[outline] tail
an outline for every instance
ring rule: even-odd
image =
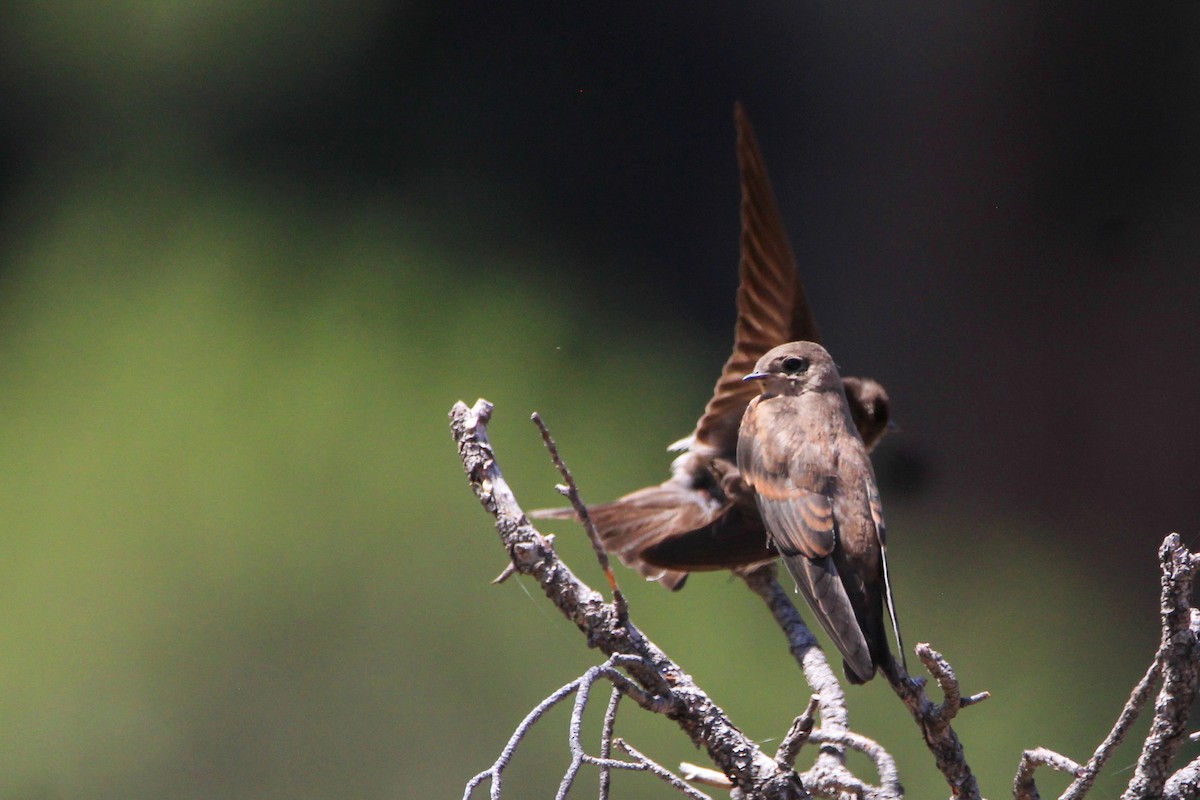
[[[886,546],[881,546],[881,558],[885,589],[885,601],[888,611],[891,624],[894,634],[903,671],[907,675],[906,651],[903,644],[901,632],[888,570],[886,554]]]
[[[876,662],[832,558],[827,556],[813,559],[802,556],[789,556],[783,560],[820,624],[844,658],[844,668],[847,679],[854,684],[863,684],[874,677]]]

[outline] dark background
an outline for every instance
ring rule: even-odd
[[[746,6],[306,2],[284,6],[120,4],[52,11],[6,2],[0,44],[0,491],[4,535],[0,797],[449,797],[493,758],[525,710],[594,661],[572,630],[515,584],[488,587],[503,558],[458,469],[443,416],[455,399],[496,401],[495,441],[518,495],[529,507],[555,503],[554,482],[526,415],[541,410],[592,501],[663,479],[670,457],[660,449],[692,428],[729,348],[736,280],[738,195],[731,108],[740,99],[753,118],[826,343],[846,373],[873,375],[889,388],[899,429],[877,453],[906,636],[944,649],[971,690],[992,689],[997,698],[962,719],[967,751],[992,796],[1005,793],[1021,749],[1042,744],[1085,760],[1150,657],[1156,638],[1156,545],[1171,530],[1193,543],[1200,446],[1200,279],[1195,254],[1200,248],[1200,11],[1190,4],[941,4],[867,9],[775,2]],[[725,576],[700,576],[676,596],[624,574],[638,621],[756,738],[778,737],[805,703],[805,689],[760,608]],[[912,797],[944,791],[896,702],[876,685],[850,692],[852,722],[893,749]],[[566,756],[557,718],[510,779],[513,796],[548,791]],[[671,728],[629,717],[626,736],[667,763],[698,757]],[[585,579],[598,583],[579,531],[559,525],[560,547]],[[624,792],[667,796],[647,779],[626,779]],[[1114,766],[1110,794],[1127,779],[1132,753]]]

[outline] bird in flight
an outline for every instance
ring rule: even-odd
[[[734,344],[710,398],[692,433],[668,448],[682,453],[671,464],[671,476],[663,483],[638,490],[611,502],[588,506],[589,515],[606,549],[643,575],[673,590],[681,589],[690,571],[747,570],[776,559],[781,553],[767,534],[754,487],[743,478],[737,462],[739,430],[743,415],[760,387],[744,380],[764,354],[781,344],[797,341],[820,343],[820,334],[797,273],[796,263],[754,133],[743,106],[735,105],[738,162],[741,176],[741,221],[739,278]],[[889,398],[882,385],[868,378],[840,378],[854,426],[868,451],[878,443],[889,428]],[[534,510],[534,518],[575,518],[572,508]]]

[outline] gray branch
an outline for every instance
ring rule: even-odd
[[[1162,627],[1161,657],[1163,684],[1156,701],[1155,715],[1132,779],[1121,800],[1160,797],[1169,778],[1171,764],[1185,735],[1188,718],[1195,692],[1197,673],[1197,636],[1189,601],[1192,582],[1197,566],[1197,557],[1184,548],[1178,534],[1170,534],[1159,549],[1162,588],[1160,608]]]
[[[1122,742],[1148,700],[1161,675],[1161,659],[1157,655],[1147,672],[1136,686],[1110,733],[1097,749],[1082,771],[1062,795],[1060,800],[1080,800],[1090,789],[1099,773],[1111,755]]]
[[[497,466],[495,455],[488,439],[486,427],[492,411],[492,404],[480,399],[472,409],[460,402],[451,409],[451,427],[469,482],[484,508],[494,517],[496,527],[518,573],[533,578],[556,607],[584,633],[590,645],[609,655],[634,656],[621,664],[643,692],[629,695],[644,708],[671,718],[699,746],[703,748],[746,799],[797,800],[808,796],[794,771],[783,769],[740,731],[687,674],[598,593],[580,581],[558,557],[550,543],[529,522]],[[498,796],[494,780],[493,797]]]
[[[817,641],[803,620],[788,594],[778,582],[776,564],[769,564],[741,575],[748,587],[763,599],[787,639],[791,653],[801,668],[807,682],[816,694],[822,726],[827,732],[849,731],[848,714],[843,690]],[[841,750],[828,747],[824,752],[839,764],[843,761]]]
[[[938,705],[926,696],[924,679],[912,679],[896,666],[897,675],[890,682],[893,689],[909,710],[921,731],[927,747],[933,755],[937,766],[947,781],[956,800],[983,800],[977,780],[967,763],[961,742],[950,724],[961,707],[987,699],[988,694],[984,692],[963,700],[955,673],[944,657],[925,643],[919,643],[914,650],[921,661],[937,682],[943,694],[944,702]]]
[[[1200,796],[1200,758],[1197,758],[1171,776],[1166,783],[1164,790],[1164,800],[1192,800]]]
[[[1014,782],[1014,794],[1015,800],[1040,800],[1040,796],[1034,781],[1034,772],[1037,766],[1046,766],[1078,776],[1082,773],[1083,769],[1079,764],[1064,756],[1044,748],[1037,748],[1033,750],[1027,750],[1023,753]]]
[[[1121,800],[1149,800],[1156,798],[1186,800],[1200,796],[1200,758],[1171,774],[1171,765],[1187,732],[1188,717],[1194,698],[1200,663],[1200,613],[1190,607],[1189,599],[1193,579],[1200,562],[1200,557],[1184,548],[1178,534],[1170,534],[1159,548],[1161,577],[1160,615],[1162,632],[1160,645],[1152,663],[1131,694],[1112,729],[1085,766],[1080,767],[1064,757],[1043,749],[1027,751],[1022,759],[1014,785],[1017,800],[1032,800],[1038,796],[1033,780],[1033,768],[1039,764],[1046,764],[1075,773],[1076,777],[1061,796],[1059,800],[1081,800],[1093,785],[1097,775],[1126,736],[1160,679],[1163,683],[1155,705],[1155,715],[1142,748],[1134,775]]]

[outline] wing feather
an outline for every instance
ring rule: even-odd
[[[798,588],[805,597],[821,625],[845,660],[846,667],[854,672],[862,682],[874,674],[874,666],[868,645],[853,613],[849,598],[831,557],[812,559],[801,557],[785,557],[784,561]]]
[[[695,429],[693,443],[727,456],[735,451],[739,423],[748,403],[758,392],[757,387],[743,383],[741,379],[769,349],[788,341],[803,340],[819,342],[820,337],[801,282],[797,279],[795,259],[755,135],[744,109],[739,102],[735,108],[737,148],[742,187],[739,280],[734,349],[724,366],[713,395]]]
[[[693,477],[685,470],[680,470],[675,476],[661,484],[641,489],[611,502],[588,506],[588,513],[606,550],[616,555],[625,565],[638,570],[647,579],[659,581],[671,589],[681,588],[687,572],[651,562],[643,557],[645,551],[690,531],[707,528],[724,516],[731,503],[691,483]],[[541,509],[530,512],[532,518],[576,519],[574,509],[569,508]]]
[[[742,479],[756,491],[758,506],[773,546],[784,556],[785,564],[821,625],[845,659],[847,668],[863,682],[875,673],[870,651],[853,606],[833,560],[838,534],[830,483],[814,472],[803,471],[795,475],[787,474],[788,453],[765,451],[770,448],[758,434],[758,422],[763,406],[756,401],[743,422],[737,448],[737,459]]]

